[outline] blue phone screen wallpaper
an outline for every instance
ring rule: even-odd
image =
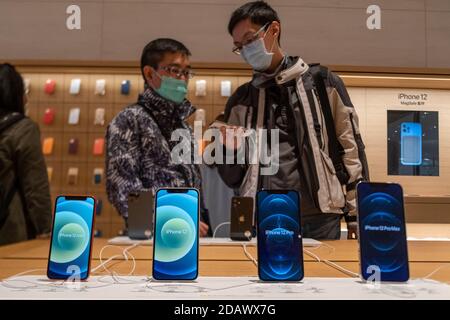
[[[379,268],[382,281],[406,281],[409,276],[405,224],[403,211],[402,194],[401,188],[395,185],[379,188],[365,184],[361,184],[358,188],[358,195],[361,254],[361,265],[363,278],[366,279],[372,275],[375,269],[372,266]]]
[[[193,279],[197,277],[198,269],[198,196],[197,190],[189,190],[185,193],[175,192],[169,192],[166,190],[159,190],[157,194],[156,205],[155,242],[154,255],[153,276],[157,279]]]
[[[59,197],[56,204],[55,216],[52,237],[52,244],[48,272],[50,277],[57,278],[67,278],[75,274],[79,274],[80,278],[83,279],[87,277],[89,261],[92,224],[94,209],[94,198],[86,198],[86,200],[68,200],[64,197]]]
[[[297,192],[277,193],[271,194],[265,191],[258,192],[258,257],[259,275],[262,280],[272,280],[276,281],[281,280],[292,281],[303,279],[303,255],[300,234],[299,197]]]

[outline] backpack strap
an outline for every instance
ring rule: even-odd
[[[13,187],[9,190],[5,197],[0,205],[0,229],[2,228],[6,221],[8,217],[7,210],[14,196],[19,189],[18,180],[16,176]],[[0,134],[13,125],[26,117],[23,114],[16,112],[10,113],[0,119]],[[15,170],[16,163],[13,158],[14,168],[14,172]]]
[[[342,161],[342,155],[344,154],[344,150],[337,137],[334,121],[328,96],[326,89],[325,80],[328,76],[328,68],[324,67],[319,64],[313,64],[310,68],[320,103],[325,122],[328,138],[328,152],[334,166],[338,178],[342,185],[346,185],[348,181],[349,177],[348,173]]]

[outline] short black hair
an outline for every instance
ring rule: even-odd
[[[23,78],[13,65],[5,63],[0,65],[0,114],[5,114],[14,112],[25,113],[24,102],[24,87]]]
[[[234,11],[231,16],[228,25],[228,31],[230,35],[237,24],[242,21],[248,19],[254,24],[260,25],[261,27],[265,25],[274,21],[281,23],[277,13],[269,4],[264,1],[255,1],[253,2],[249,2],[243,5]],[[281,31],[278,37],[278,41],[280,42]]]
[[[191,53],[184,44],[176,40],[168,38],[158,38],[148,43],[144,48],[142,52],[140,64],[142,76],[144,77],[144,80],[146,80],[144,75],[143,70],[145,66],[150,66],[155,69],[156,69],[163,58],[165,53],[180,53],[187,56],[191,56]]]

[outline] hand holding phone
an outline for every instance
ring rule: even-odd
[[[239,126],[230,125],[224,122],[216,120],[211,124],[209,128],[215,129],[219,129],[221,134],[220,139],[221,144],[223,144],[226,148],[230,149],[235,150],[239,149],[243,142],[243,138],[249,135],[250,131],[243,127]]]

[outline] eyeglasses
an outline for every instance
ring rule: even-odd
[[[176,66],[160,66],[159,68],[167,72],[172,76],[179,78],[182,76],[183,76],[187,79],[192,79],[195,75],[195,73],[190,69],[183,69]]]
[[[242,51],[243,46],[249,45],[251,43],[255,41],[259,38],[260,33],[268,27],[271,23],[269,22],[264,25],[257,31],[248,39],[243,42],[242,45],[238,46],[235,46],[232,50],[233,53],[239,55],[241,54],[241,49]]]

